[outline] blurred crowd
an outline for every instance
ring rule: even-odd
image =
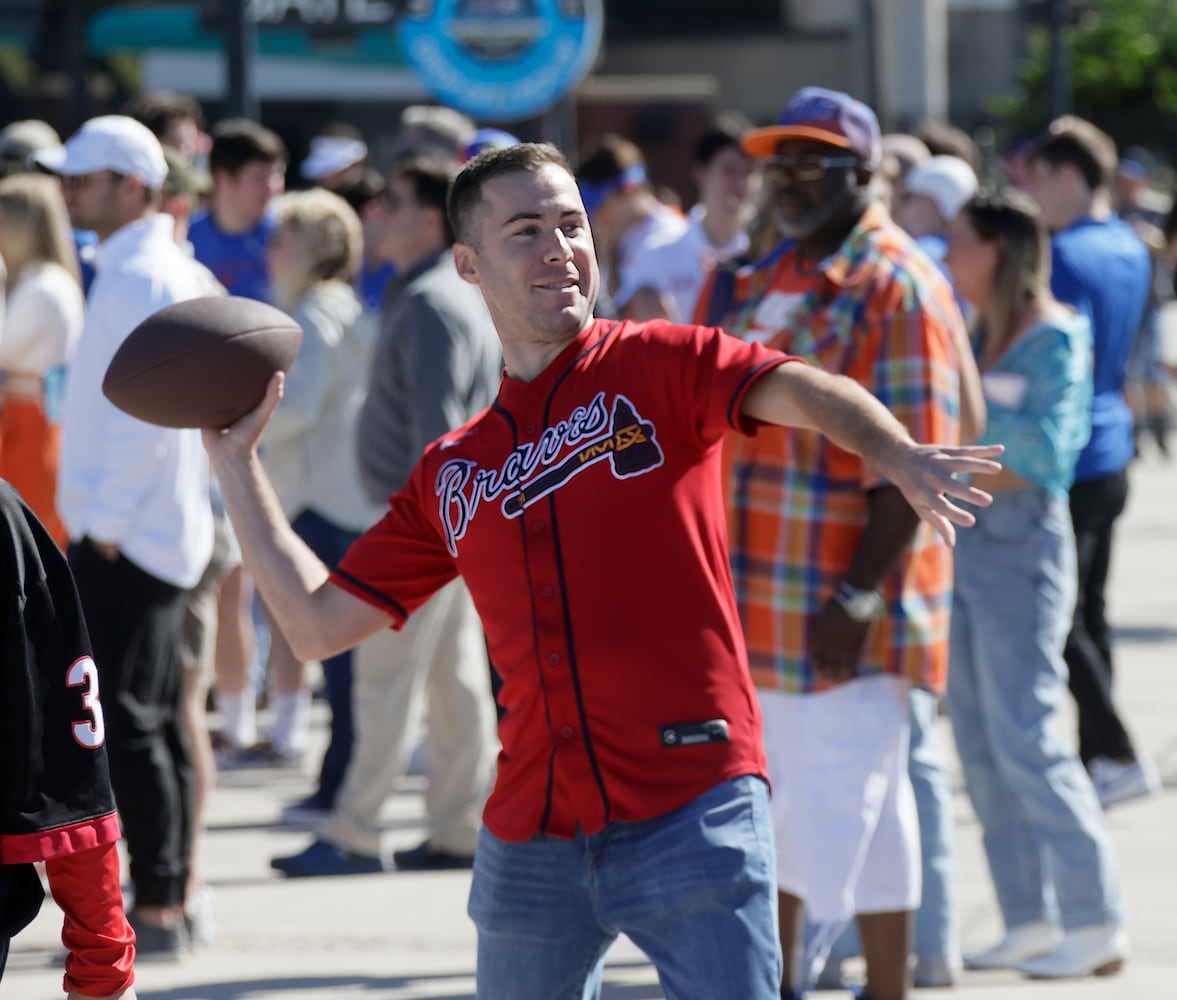
[[[935,543],[869,470],[815,435],[765,433],[731,447],[726,472],[733,574],[764,716],[777,843],[785,996],[841,981],[844,961],[863,954],[874,1000],[893,1000],[915,987],[952,986],[963,968],[1017,968],[1047,978],[1111,971],[1128,956],[1114,854],[1103,811],[1159,790],[1157,772],[1117,710],[1106,584],[1135,456],[1149,448],[1169,457],[1172,367],[1160,322],[1174,294],[1177,212],[1149,152],[1122,150],[1089,121],[1062,117],[988,163],[962,130],[934,121],[912,134],[880,134],[872,110],[842,94],[807,88],[770,127],[723,113],[684,150],[695,186],[688,204],[666,195],[630,137],[600,136],[573,166],[602,271],[598,317],[720,326],[862,381],[918,436],[1006,445],[994,501],[952,551]],[[281,510],[323,563],[334,566],[401,488],[426,445],[494,402],[503,370],[497,337],[480,294],[455,271],[446,191],[466,160],[519,141],[441,106],[404,109],[395,157],[374,164],[363,135],[345,122],[325,126],[297,165],[279,136],[256,120],[207,122],[196,100],[158,92],[84,124],[64,141],[43,121],[16,121],[0,131],[0,467],[69,557],[103,674],[111,777],[130,859],[130,916],[141,956],[174,957],[215,940],[214,898],[201,870],[201,828],[218,769],[305,767],[316,677],[330,711],[330,740],[311,787],[282,816],[313,831],[305,851],[272,862],[287,877],[471,867],[497,754],[495,675],[469,594],[458,580],[439,591],[402,631],[376,637],[314,669],[296,656],[256,595],[197,432],[140,425],[101,399],[102,372],[124,336],[162,303],[222,293],[270,302],[298,320],[305,338],[261,450]],[[961,956],[954,900],[949,788],[934,720],[949,715],[1007,932],[989,951]],[[380,808],[414,758],[429,776],[427,840],[388,859],[380,846]],[[1050,723],[1069,687],[1079,715],[1074,740],[1060,739]],[[874,540],[872,552],[845,534],[850,521]],[[837,669],[815,671],[813,649]]]

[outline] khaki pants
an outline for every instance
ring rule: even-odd
[[[346,850],[370,856],[380,855],[380,812],[397,779],[404,773],[423,696],[428,715],[429,785],[425,801],[430,843],[437,849],[459,854],[475,853],[482,808],[493,784],[497,751],[496,713],[490,690],[488,662],[481,625],[464,582],[459,579],[444,587],[411,617],[401,632],[387,630],[357,646],[353,656],[353,706],[356,742],[336,804],[318,834],[324,839]]]

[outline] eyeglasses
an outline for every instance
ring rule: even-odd
[[[60,181],[63,187],[75,190],[79,190],[89,186],[94,179],[104,175],[109,177],[113,184],[124,179],[125,175],[109,170],[104,170],[86,174],[72,175],[60,175]]]
[[[787,173],[797,181],[802,183],[820,180],[829,169],[855,166],[860,162],[858,157],[850,155],[836,156],[820,156],[804,155],[802,156],[777,156],[766,158],[765,162],[768,169]]]

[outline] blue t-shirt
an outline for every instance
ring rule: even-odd
[[[373,266],[364,260],[357,281],[357,288],[362,302],[366,309],[373,311],[379,311],[382,307],[388,283],[396,275],[396,267],[392,264],[385,261]]]
[[[269,278],[267,273],[266,250],[275,225],[273,218],[268,214],[251,230],[241,234],[229,235],[218,229],[208,209],[201,209],[192,216],[188,237],[192,245],[195,258],[207,267],[231,295],[247,297],[268,302],[270,298]]]
[[[95,275],[95,260],[98,244],[97,234],[92,231],[74,229],[73,235],[78,258],[83,294],[87,296]]]
[[[1076,483],[1105,477],[1126,468],[1133,455],[1133,418],[1124,396],[1125,367],[1139,329],[1150,291],[1151,265],[1148,250],[1131,227],[1115,216],[1103,222],[1085,216],[1052,237],[1052,291],[1057,299],[1073,306],[1090,320],[1094,350],[1091,437],[1077,460],[1075,479]]]

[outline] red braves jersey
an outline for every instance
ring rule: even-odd
[[[457,573],[464,578],[478,609],[501,683],[498,778],[483,815],[488,828],[501,839],[520,842],[540,833],[564,837],[599,831],[611,821],[640,821],[672,811],[728,778],[765,772],[758,705],[750,679],[731,583],[720,475],[721,442],[728,429],[753,434],[757,424],[739,413],[748,385],[787,356],[709,328],[596,320],[531,383],[504,379],[495,405],[427,449],[404,491],[391,499],[389,513],[354,545],[331,580],[351,593],[392,613],[398,624]]]

